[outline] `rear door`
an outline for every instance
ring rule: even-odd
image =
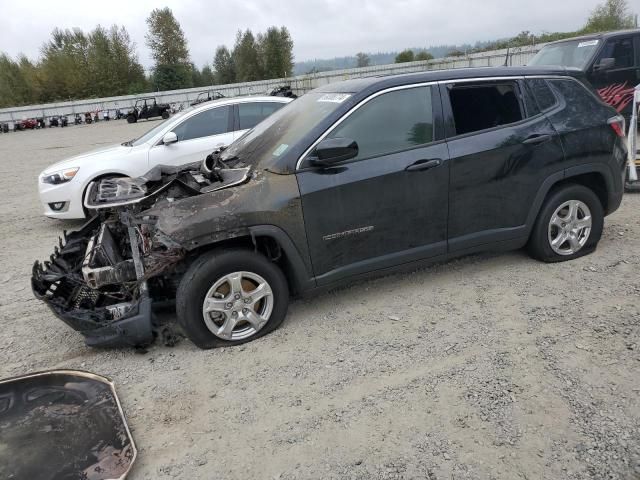
[[[517,79],[489,79],[477,81],[445,82],[441,84],[450,158],[449,227],[449,251],[456,252],[494,242],[517,239],[526,234],[526,222],[530,207],[543,181],[553,172],[561,170],[564,156],[560,141],[551,123],[540,110],[522,81]]]
[[[235,113],[234,126],[234,140],[239,138],[248,130],[252,128],[273,113],[286,105],[286,103],[280,102],[257,101],[255,102],[242,102],[234,106]]]
[[[437,85],[407,86],[375,94],[359,104],[333,126],[325,138],[345,137],[355,140],[360,148],[357,158],[326,168],[314,167],[304,158],[297,174],[311,258],[318,283],[324,285],[341,278],[445,253],[448,197],[448,153],[443,137],[440,100]]]
[[[178,138],[177,142],[165,145],[161,142],[151,148],[149,154],[149,162],[151,167],[158,165],[181,165],[202,160],[215,149],[222,146],[227,146],[233,142],[233,125],[232,106],[225,105],[205,110],[186,119],[172,130]]]

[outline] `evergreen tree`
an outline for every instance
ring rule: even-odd
[[[395,63],[401,63],[410,62],[414,61],[414,53],[411,49],[406,49],[398,54],[395,58]]]
[[[152,53],[155,64],[152,82],[154,89],[167,90],[191,87],[193,83],[192,71],[186,39],[180,25],[169,7],[161,9],[154,9],[147,19],[149,30],[146,36],[146,41]]]
[[[366,53],[360,52],[356,54],[356,57],[357,67],[366,67],[370,65],[370,57]]]
[[[262,67],[259,58],[258,45],[252,32],[248,28],[243,34],[242,30],[237,32],[236,39],[232,55],[236,73],[236,81],[241,82],[260,80],[262,77]]]
[[[226,46],[219,46],[216,51],[216,52],[213,64],[215,72],[215,79],[217,84],[227,84],[234,83],[236,79],[235,67],[233,58]]]

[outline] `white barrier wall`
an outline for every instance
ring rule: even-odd
[[[460,57],[450,57],[423,61],[330,71],[278,79],[168,91],[145,94],[82,100],[0,109],[0,122],[12,124],[16,120],[38,117],[49,117],[57,115],[68,115],[73,116],[78,113],[92,112],[98,110],[111,110],[120,109],[125,111],[131,108],[137,98],[150,95],[155,96],[158,103],[182,104],[187,105],[196,99],[198,93],[208,89],[218,91],[228,97],[263,94],[281,85],[290,85],[295,93],[299,95],[320,86],[347,79],[379,75],[385,75],[454,68],[500,66],[506,63],[511,66],[525,65],[544,44],[510,50],[507,59],[507,50],[500,50],[478,53]]]

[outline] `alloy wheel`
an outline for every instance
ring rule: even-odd
[[[272,313],[274,304],[274,296],[271,287],[263,277],[254,273],[245,271],[240,271],[225,275],[217,280],[209,290],[205,296],[202,309],[204,321],[208,329],[219,338],[229,341],[243,340],[254,335],[266,325]]]
[[[590,210],[584,202],[577,200],[570,200],[561,204],[554,212],[550,219],[548,227],[548,241],[553,251],[558,254],[565,256],[574,254],[583,248],[589,238],[592,226],[592,218]]]

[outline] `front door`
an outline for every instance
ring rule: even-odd
[[[221,106],[201,112],[186,119],[172,130],[178,138],[177,142],[165,145],[160,142],[149,150],[149,162],[150,168],[157,165],[165,165],[178,166],[202,160],[215,149],[222,146],[227,146],[233,142],[232,122],[232,106]]]
[[[357,158],[326,168],[314,167],[305,158],[297,175],[300,191],[311,258],[316,279],[320,285],[329,284],[335,279],[379,269],[414,260],[446,253],[448,186],[448,155],[446,145],[441,139],[441,107],[437,86],[412,86],[376,95],[362,102],[331,129],[326,138],[342,137],[355,140],[360,148]]]

